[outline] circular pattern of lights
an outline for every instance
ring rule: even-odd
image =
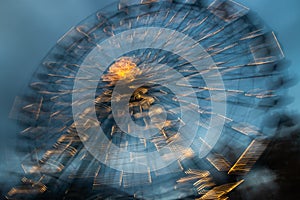
[[[45,58],[30,84],[31,89],[18,102],[15,108],[18,112],[17,117],[25,127],[21,134],[32,139],[27,143],[31,150],[24,159],[22,166],[28,178],[22,178],[23,185],[10,190],[7,196],[24,198],[24,190],[28,199],[53,197],[79,199],[79,192],[86,199],[126,199],[130,197],[140,199],[180,199],[188,197],[202,199],[226,199],[228,193],[243,183],[245,176],[251,169],[268,144],[268,138],[275,131],[271,128],[262,126],[269,113],[275,110],[283,92],[280,87],[285,76],[284,69],[278,67],[284,56],[274,33],[270,31],[244,6],[234,1],[218,0],[212,2],[205,0],[121,0],[95,13],[67,32]]]

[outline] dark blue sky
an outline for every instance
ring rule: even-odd
[[[0,103],[0,161],[0,171],[13,164],[17,159],[12,150],[16,145],[14,139],[17,133],[17,129],[13,121],[8,119],[8,114],[12,106],[15,97],[22,92],[22,90],[31,78],[32,74],[42,59],[61,36],[80,21],[105,5],[109,4],[110,0],[63,0],[53,0],[49,1],[43,0],[0,0],[0,90],[1,94]],[[242,3],[258,14],[275,32],[282,46],[286,56],[291,63],[290,72],[296,76],[300,76],[300,47],[300,11],[300,0],[237,0]],[[295,98],[294,102],[288,107],[292,109],[300,110],[300,84],[298,84],[290,89],[289,95]],[[7,161],[2,162],[3,158]],[[0,180],[2,177],[0,173]]]

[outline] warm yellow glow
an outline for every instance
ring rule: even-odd
[[[237,161],[233,166],[228,172],[228,174],[244,174],[248,173],[251,169],[252,167],[264,151],[266,149],[268,142],[267,140],[253,140],[250,144]]]
[[[234,183],[230,183],[219,186],[217,186],[210,190],[206,193],[200,198],[196,199],[199,200],[225,200],[229,198],[225,196],[227,195],[227,194],[237,187],[242,183],[244,182],[244,180],[240,180],[240,181]]]
[[[123,57],[114,63],[109,69],[109,70],[108,74],[103,76],[104,81],[109,81],[128,80],[132,80],[134,79],[136,75],[140,74],[140,70],[137,66],[135,62],[131,58],[127,57]]]

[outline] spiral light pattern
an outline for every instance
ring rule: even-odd
[[[26,144],[30,150],[26,155],[22,164],[25,173],[22,185],[12,188],[7,196],[11,198],[44,199],[50,198],[81,199],[181,199],[185,198],[208,199],[226,199],[228,194],[242,183],[244,175],[248,173],[266,147],[274,129],[263,125],[270,113],[277,109],[284,94],[282,90],[286,75],[283,61],[284,55],[274,33],[270,31],[244,6],[233,1],[217,0],[212,2],[204,0],[122,0],[90,16],[64,35],[46,57],[36,72],[25,95],[16,99],[13,115],[25,128],[21,134],[29,139]]]

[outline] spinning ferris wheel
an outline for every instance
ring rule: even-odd
[[[29,139],[25,141],[29,148],[21,165],[24,171],[21,185],[13,188],[7,194],[8,198],[48,199],[47,198],[81,199],[227,199],[230,192],[244,183],[244,178],[268,145],[269,137],[276,131],[270,127],[265,127],[264,123],[277,108],[278,103],[284,94],[281,89],[286,73],[282,63],[284,55],[276,36],[244,6],[234,1],[216,0],[212,2],[204,0],[121,0],[93,14],[71,29],[62,37],[48,54],[34,75],[25,94],[15,100],[14,114],[24,128],[20,134]]]

